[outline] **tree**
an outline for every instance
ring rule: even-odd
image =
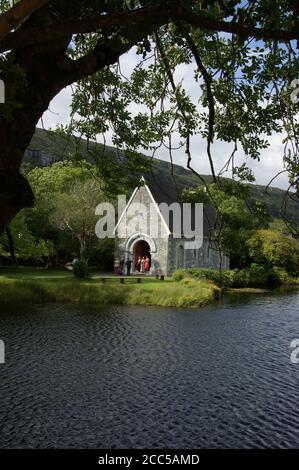
[[[79,162],[65,161],[56,163],[48,167],[32,169],[27,175],[28,180],[33,190],[35,198],[35,206],[31,209],[24,209],[28,225],[35,236],[51,240],[56,248],[56,265],[61,258],[68,260],[72,253],[79,251],[78,245],[82,245],[81,250],[94,248],[93,258],[96,258],[97,252],[103,248],[95,236],[95,230],[96,218],[94,212],[96,206],[106,194],[106,189],[94,166],[86,162]]]
[[[283,235],[290,236],[291,234],[290,230],[288,228],[282,219],[274,219],[270,224],[269,226],[270,230],[274,230],[273,231],[282,233]]]
[[[270,267],[279,267],[284,269],[289,275],[298,276],[299,270],[299,242],[292,237],[283,235],[282,233],[271,230],[257,230],[246,243],[248,247],[250,256],[253,262],[262,265]]]
[[[44,204],[49,204],[56,193],[61,193],[68,190],[76,181],[86,181],[92,178],[97,180],[98,176],[94,167],[90,164],[86,162],[82,162],[78,163],[70,161],[64,161],[55,163],[47,167],[37,167],[29,171],[26,175],[29,182],[34,192],[34,196],[38,202],[40,208]]]
[[[103,200],[103,193],[97,181],[90,179],[86,181],[77,181],[66,191],[57,196],[51,218],[53,224],[57,229],[69,231],[73,238],[78,240],[80,248],[80,258],[88,257],[88,251],[96,241],[95,227],[97,220],[95,213],[96,206]]]
[[[268,228],[271,218],[264,206],[260,203],[254,203],[248,204],[250,188],[241,182],[225,180],[220,180],[217,184],[213,183],[208,186],[208,190],[202,186],[184,192],[184,200],[194,203],[199,202],[213,205],[215,209],[215,236],[219,248],[224,254],[230,258],[231,266],[241,268],[249,264],[248,247],[246,242],[253,232],[259,228]],[[212,226],[214,220],[208,220]]]
[[[207,139],[207,152],[214,180],[216,178],[211,147],[216,134],[224,140],[241,143],[248,153],[258,158],[259,151],[266,143],[257,133],[257,128],[266,134],[281,127],[279,121],[283,118],[288,141],[292,140],[292,153],[287,152],[286,162],[290,171],[290,182],[296,188],[298,180],[298,165],[297,124],[294,119],[295,111],[289,99],[291,81],[298,76],[298,63],[295,48],[299,39],[298,16],[298,1],[262,0],[245,3],[233,0],[184,0],[71,0],[21,0],[13,5],[7,0],[0,0],[0,54],[1,78],[6,84],[6,103],[0,107],[0,234],[20,209],[33,204],[33,193],[27,181],[19,171],[24,153],[34,133],[36,125],[52,99],[66,86],[106,70],[134,46],[138,45],[140,53],[146,55],[154,43],[157,53],[157,65],[153,70],[158,91],[165,88],[165,80],[176,104],[171,113],[177,113],[180,131],[186,142],[188,165],[191,169],[190,137],[198,129],[198,115],[193,115],[194,107],[179,84],[175,83],[173,72],[173,59],[176,64],[181,53],[184,61],[195,62],[198,76],[202,76],[203,102],[208,111],[200,116],[205,128],[201,130]],[[140,116],[133,134],[128,133],[129,144],[136,143],[136,133],[149,144],[149,138],[144,130],[149,121]],[[164,127],[167,115],[155,116],[149,136],[154,140]],[[127,140],[124,124],[116,127],[120,142]],[[152,77],[142,79],[139,74],[140,89],[144,83],[151,100],[152,93],[148,86]],[[256,106],[261,96],[270,104],[265,112],[261,106]],[[217,102],[224,108],[217,113]],[[260,57],[262,47],[266,47],[266,53]],[[115,122],[113,108],[109,114]],[[159,85],[160,76],[166,78]],[[250,86],[250,76],[255,86]],[[146,97],[145,89],[141,94]]]
[[[31,261],[35,264],[41,264],[50,257],[51,264],[58,265],[70,260],[73,253],[84,254],[90,258],[93,264],[103,269],[110,263],[113,250],[113,240],[98,240],[95,234],[95,227],[97,220],[95,213],[95,207],[104,197],[109,200],[104,190],[104,185],[98,176],[94,167],[86,162],[77,163],[69,161],[55,163],[49,167],[33,169],[26,174],[34,193],[35,199],[35,208],[26,208],[19,212],[10,225],[10,230],[0,238],[0,254],[6,258],[10,255],[12,259],[15,251],[16,258],[14,263]]]
[[[28,224],[28,222],[25,211],[21,211],[14,219],[10,225],[9,231],[0,237],[0,256],[7,259],[12,258],[15,265],[21,260],[23,262],[30,262],[31,265],[41,264],[47,264],[49,260],[54,254],[54,245],[52,241],[40,237],[36,237],[32,232]]]
[[[23,209],[24,216],[31,232],[34,237],[49,240],[54,244],[55,250],[55,260],[52,261],[57,265],[64,259],[64,263],[68,259],[72,252],[77,251],[77,243],[72,237],[71,233],[67,230],[59,230],[57,226],[53,226],[51,217],[56,208],[59,198],[64,194],[68,192],[75,182],[81,182],[89,180],[91,178],[97,179],[94,168],[84,161],[80,164],[69,161],[55,163],[49,167],[40,168],[38,167],[26,173],[27,178],[33,191],[35,199],[35,204],[33,208],[27,209]]]

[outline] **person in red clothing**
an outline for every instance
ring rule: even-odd
[[[149,256],[146,256],[145,263],[145,272],[148,272],[150,268],[150,261]]]

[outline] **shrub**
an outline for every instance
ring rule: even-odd
[[[248,287],[267,287],[278,286],[284,284],[293,284],[294,280],[285,270],[279,267],[270,267],[266,265],[261,265],[256,263],[252,263],[251,266],[240,270],[227,270],[220,273],[218,270],[201,268],[194,268],[174,271],[173,279],[180,282],[185,285],[193,285],[191,281],[207,280],[212,282],[213,284],[222,288],[233,287],[237,288]]]
[[[240,270],[236,271],[234,283],[234,287],[269,287],[281,285],[290,282],[291,280],[290,276],[281,268],[276,267],[272,268],[266,266],[260,265],[253,263],[250,267]]]
[[[293,284],[293,280],[289,274],[283,269],[275,266],[269,274],[268,283],[271,285]]]
[[[88,277],[88,267],[87,262],[83,259],[82,259],[75,262],[74,261],[73,267],[73,271],[75,276],[79,278],[84,278]]]
[[[258,230],[247,240],[246,244],[248,248],[250,257],[254,263],[258,263],[260,265],[266,265],[271,268],[277,267],[281,268],[291,275],[296,277],[299,273],[299,242],[290,236],[286,236],[280,232],[276,232],[272,230]]]
[[[234,282],[235,271],[225,271],[219,272],[221,271],[215,269],[197,268],[189,268],[191,269],[178,270],[173,273],[173,279],[176,281],[180,281],[185,278],[193,278],[198,280],[202,279],[211,281],[218,286],[223,287],[232,287]]]
[[[180,281],[186,277],[187,277],[187,275],[186,270],[181,270],[179,269],[174,272],[172,276],[174,280],[175,281],[179,282]]]
[[[268,282],[268,278],[267,274],[262,266],[254,265],[250,267],[246,268],[236,271],[235,276],[234,283],[234,287],[240,288],[243,287],[263,287],[267,286]]]
[[[233,270],[227,270],[222,273],[223,279],[224,287],[232,287],[234,286],[236,273],[239,270],[235,269]]]
[[[238,288],[243,287],[249,287],[250,285],[250,274],[249,269],[245,268],[247,269],[238,270],[235,272],[235,276],[233,286],[234,287]]]

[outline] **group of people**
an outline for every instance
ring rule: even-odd
[[[138,257],[137,266],[138,272],[145,273],[145,272],[149,272],[150,266],[150,260],[149,256],[144,257],[144,256],[142,257]]]
[[[125,275],[130,275],[131,273],[132,262],[130,258],[124,259],[125,258],[118,259],[120,258],[116,258],[115,261],[114,270],[115,274],[122,275],[127,274]],[[138,272],[143,273],[149,272],[150,268],[150,260],[149,256],[145,256],[141,257],[138,257],[137,266],[137,268]]]

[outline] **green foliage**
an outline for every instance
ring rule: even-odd
[[[223,287],[232,287],[233,285],[234,271],[228,270],[219,272],[219,270],[202,268],[189,268],[191,269],[177,270],[173,273],[173,279],[176,281],[180,281],[185,280],[191,278],[198,280],[204,279],[212,282],[218,286]]]
[[[34,264],[39,263],[46,264],[54,252],[54,246],[52,241],[35,237],[30,228],[26,217],[27,211],[23,210],[17,215],[10,225],[11,234],[13,238],[16,257],[27,262],[29,261]],[[4,258],[10,258],[10,253],[9,244],[6,233],[0,237],[0,255]]]
[[[115,240],[111,238],[104,238],[106,239],[99,240],[94,244],[88,247],[86,251],[86,256],[89,261],[89,266],[91,266],[98,270],[108,272],[112,272],[114,264],[114,256]]]
[[[270,267],[266,265],[260,265],[253,262],[250,266],[242,269],[228,270],[221,272],[221,273],[217,270],[201,268],[196,268],[182,270],[178,270],[173,273],[173,279],[178,282],[192,285],[197,280],[206,280],[222,288],[240,288],[271,287],[288,284],[294,284],[295,280],[283,269],[279,267]]]
[[[149,305],[157,305],[167,307],[171,307],[172,306],[180,308],[189,307],[198,307],[206,305],[212,302],[219,297],[220,289],[212,283],[205,281],[186,280],[188,281],[183,281],[178,285],[174,285],[171,283],[166,283],[160,288],[154,288],[148,289],[146,285],[140,289],[134,289],[129,293],[128,300],[128,304]]]
[[[163,145],[173,147],[171,140],[174,133],[181,146],[185,145],[189,153],[193,136],[200,136],[205,139],[232,142],[248,156],[256,160],[260,159],[262,150],[269,146],[269,137],[275,132],[281,132],[283,124],[287,131],[286,150],[292,150],[291,144],[296,138],[292,129],[297,129],[296,110],[290,99],[290,84],[293,78],[297,78],[299,66],[297,56],[293,49],[279,45],[276,41],[248,39],[237,34],[229,35],[193,28],[187,23],[173,22],[154,29],[155,35],[146,34],[137,44],[136,53],[141,56],[133,70],[122,67],[122,63],[108,67],[80,82],[73,96],[71,130],[90,138],[102,132],[104,140],[109,127],[113,132],[113,142],[119,149],[136,151],[140,147],[153,153]],[[287,1],[280,5],[278,1],[270,4],[268,0],[243,4],[239,2],[200,2],[191,0],[182,4],[194,14],[205,15],[210,18],[235,23],[239,21],[243,25],[274,28],[289,28],[295,22],[291,7]],[[234,166],[233,158],[229,155],[227,159],[233,169],[233,175],[243,181],[253,182],[255,177],[246,165]],[[78,50],[73,52],[75,58],[95,42],[94,36],[78,38]],[[285,159],[294,177],[296,169],[290,164],[293,160],[297,166],[296,155],[292,153],[289,160],[286,152]],[[200,107],[190,95],[190,87],[198,90]],[[138,6],[135,2],[118,2],[119,9],[133,5]],[[194,49],[203,64],[200,68],[194,59]],[[182,69],[187,71],[188,80],[180,79]],[[174,12],[179,1],[171,0],[171,5]],[[139,6],[157,3],[144,1]],[[194,47],[190,48],[190,39]],[[214,125],[211,132],[211,121]]]
[[[232,267],[242,267],[248,264],[248,252],[246,242],[253,230],[259,227],[267,227],[271,219],[264,204],[256,201],[249,206],[247,202],[249,195],[249,186],[241,182],[223,179],[216,184],[210,184],[205,191],[202,187],[184,191],[184,200],[191,202],[200,202],[213,204],[218,215],[218,224],[216,227],[215,234],[219,244],[219,248],[230,258]]]
[[[81,260],[76,260],[73,264],[73,270],[75,277],[80,278],[84,278],[88,277],[89,274],[88,269],[88,265],[85,259],[79,259]]]
[[[49,61],[50,89],[38,80],[47,73],[30,73],[30,69],[45,72],[43,63],[44,55],[56,53],[65,39],[52,36],[50,49],[43,50],[50,44],[48,40],[18,52],[13,47],[0,57],[0,69],[9,83],[10,99],[1,109],[7,122],[12,122],[8,135],[15,135],[11,130],[22,123],[14,119],[14,111],[27,104],[25,97],[32,103],[38,103],[38,110],[44,109],[43,97],[71,81],[84,76],[94,64],[99,50],[104,50],[103,59],[107,56],[109,65],[79,81],[74,91],[70,131],[86,137],[90,141],[101,135],[104,143],[108,131],[112,130],[112,140],[118,151],[118,161],[106,161],[102,145],[91,150],[101,175],[109,182],[109,190],[122,179],[124,166],[134,171],[138,166],[140,147],[153,154],[162,147],[173,148],[172,140],[175,133],[180,147],[185,145],[190,164],[193,136],[199,136],[211,142],[216,140],[233,143],[248,156],[256,160],[260,158],[262,150],[269,146],[269,137],[275,132],[285,131],[285,146],[284,163],[290,174],[290,183],[298,191],[298,113],[290,98],[290,82],[298,76],[299,63],[293,42],[281,45],[279,41],[247,38],[241,34],[223,34],[216,28],[212,31],[189,26],[188,21],[176,21],[173,16],[178,6],[183,7],[179,0],[164,1],[172,13],[160,19],[145,13],[146,21],[136,22],[133,28],[120,23],[85,34],[69,34],[68,57],[63,57],[63,47],[57,69],[57,60]],[[276,30],[293,31],[298,30],[298,12],[294,3],[263,0],[256,2],[201,2],[189,0],[182,3],[190,15],[202,15],[218,24],[219,20],[229,24],[269,29],[269,35]],[[248,265],[248,253],[243,251],[249,230],[255,230],[260,223],[267,227],[266,213],[261,205],[247,209],[243,197],[220,187],[209,190],[225,223],[222,231],[217,234],[221,248],[237,264]],[[35,14],[26,18],[21,28],[25,38],[28,28],[39,28],[39,38],[50,29],[62,24],[89,22],[91,18],[117,13],[130,14],[130,10],[156,5],[161,6],[159,0],[143,0],[81,1],[68,1],[50,2]],[[45,175],[46,181],[41,182],[38,175],[31,175],[36,195],[47,194],[49,201],[45,203],[45,218],[51,210],[51,195],[62,190],[59,171],[58,179]],[[134,45],[140,58],[134,68],[126,77],[122,65],[117,60]],[[228,155],[228,169],[231,165],[234,176],[243,181],[253,181],[253,175],[246,165],[234,166],[233,156]],[[196,101],[191,97],[186,83],[193,78],[199,95]],[[1,14],[9,8],[9,2],[2,0],[0,5]],[[77,58],[88,64],[80,75]],[[187,80],[180,79],[180,72],[185,69],[189,71]],[[72,181],[71,171],[61,179]],[[60,204],[60,208],[68,206],[64,199]],[[35,90],[44,90],[39,96],[35,96]],[[79,239],[81,250],[85,247]],[[19,35],[17,30],[11,36]]]
[[[152,153],[163,146],[173,148],[171,140],[174,133],[180,146],[185,145],[191,165],[192,159],[190,143],[195,135],[213,141],[231,142],[246,155],[256,160],[260,159],[262,150],[268,147],[271,134],[285,130],[285,143],[284,162],[290,174],[290,182],[297,191],[298,179],[298,113],[290,98],[291,81],[298,76],[299,65],[295,41],[280,42],[275,36],[275,30],[284,33],[298,31],[298,13],[296,2],[260,0],[253,2],[221,1],[217,2],[169,0],[165,2],[154,0],[69,1],[63,0],[58,2],[49,2],[39,11],[25,19],[21,31],[23,39],[32,27],[37,29],[36,41],[51,29],[66,24],[89,24],[91,19],[112,15],[111,27],[98,28],[85,34],[69,31],[68,57],[62,55],[61,62],[69,67],[49,67],[53,81],[49,80],[51,95],[73,80],[82,78],[76,86],[73,96],[71,130],[92,140],[100,134],[105,142],[107,132],[112,130],[112,140],[120,152],[118,164],[106,167],[104,158],[99,159],[99,167],[109,183],[118,181],[124,164],[135,170],[140,147]],[[44,57],[59,49],[64,38],[52,36],[49,50],[49,38],[23,50],[21,55],[13,46],[3,50],[9,53],[0,55],[0,63],[11,90],[11,102],[2,108],[8,115],[8,120],[13,118],[12,109],[23,104],[20,99],[29,91],[42,89],[39,74],[29,73],[24,77],[18,61],[36,70]],[[210,22],[216,26],[210,29],[200,28],[173,17],[180,6],[193,18],[197,15],[202,24]],[[229,155],[227,168],[232,167],[233,175],[244,181],[253,181],[254,177],[246,165],[234,166],[233,157]],[[135,67],[125,70],[118,58],[135,45],[137,58]],[[265,40],[252,34],[249,38],[239,30],[246,28],[268,29],[269,39]],[[105,50],[102,60],[108,59],[104,67],[93,74],[99,50]],[[161,9],[161,18],[150,14],[150,8],[156,5]],[[223,25],[236,27],[235,34],[223,33]],[[131,15],[135,18],[133,27],[120,19]],[[0,13],[9,9],[10,2],[1,0]],[[18,82],[20,95],[16,100],[13,91]],[[196,100],[190,96],[190,89],[198,89]],[[96,160],[103,150],[102,145],[94,151]],[[182,79],[182,69],[185,73],[189,80]],[[79,67],[82,58],[86,67]],[[42,93],[47,97],[47,86]],[[35,101],[43,100],[41,94]],[[39,107],[42,111],[44,102]]]
[[[296,284],[296,278],[292,278],[284,269],[277,267],[273,267],[272,272],[269,277],[269,279],[270,283],[278,285]]]
[[[290,231],[283,219],[277,218],[270,223],[269,229],[274,231],[279,232],[287,236],[290,236]]]
[[[253,263],[250,267],[239,270],[236,270],[234,278],[234,287],[266,287],[270,284],[272,284],[272,272],[265,266],[258,265]]]
[[[86,162],[75,163],[70,161],[63,161],[52,164],[51,166],[41,168],[37,167],[30,171],[27,175],[28,180],[33,190],[35,196],[39,204],[44,199],[49,200],[51,195],[67,191],[77,181],[85,181],[89,179],[93,176],[95,171],[94,166]]]
[[[239,288],[246,287],[274,287],[282,285],[291,285],[295,283],[295,279],[290,276],[286,271],[281,268],[276,267],[270,268],[264,265],[259,265],[253,262],[250,267],[235,271],[233,287]]]
[[[99,266],[104,267],[110,264],[109,258],[105,251],[105,246],[112,252],[111,247],[105,240],[99,241],[95,234],[95,227],[97,220],[95,213],[96,206],[105,198],[102,181],[98,177],[94,166],[86,162],[79,163],[63,161],[56,163],[49,167],[36,168],[26,173],[35,195],[35,207],[21,211],[10,226],[15,246],[16,255],[20,262],[30,262],[34,265],[49,262],[56,263],[62,257],[62,264],[71,259],[77,253],[85,256]],[[0,239],[0,255],[6,258],[10,257],[7,237],[3,235]],[[103,260],[98,259],[102,253]]]
[[[259,264],[263,264],[268,267],[278,267],[283,269],[290,275],[295,276],[299,274],[299,242],[291,237],[290,236],[286,236],[280,232],[276,232],[272,230],[257,230],[246,242],[249,252],[249,256],[251,257],[252,261]]]
[[[186,273],[185,270],[181,269],[174,271],[174,272],[172,276],[173,280],[177,282],[179,282],[185,278],[186,277]]]
[[[86,255],[86,250],[97,242],[95,231],[97,217],[95,214],[95,210],[98,204],[103,201],[104,197],[103,193],[99,184],[96,180],[90,179],[83,181],[75,181],[71,187],[60,194],[56,194],[55,200],[55,204],[51,212],[50,220],[56,230],[68,232],[72,237],[78,241],[81,256]]]

